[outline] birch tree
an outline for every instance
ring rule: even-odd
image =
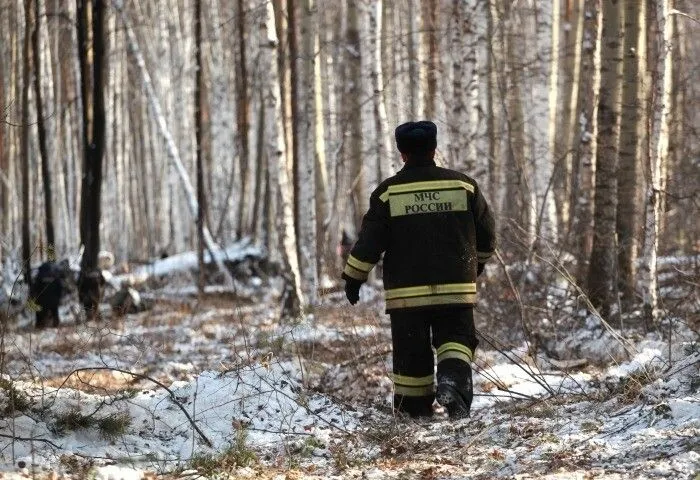
[[[265,8],[266,15],[261,25],[260,37],[261,47],[261,63],[263,71],[267,72],[266,81],[262,86],[264,91],[265,129],[265,149],[270,167],[268,171],[271,185],[275,186],[279,200],[280,211],[277,219],[282,259],[286,280],[282,312],[283,317],[292,317],[299,314],[303,296],[300,289],[300,277],[294,226],[294,211],[292,193],[292,185],[289,178],[286,155],[284,145],[277,52],[278,37],[275,27],[275,18],[272,3],[267,2]]]
[[[203,152],[202,141],[204,124],[202,102],[202,70],[203,66],[202,57],[202,0],[195,0],[194,22],[195,40],[195,87],[194,94],[195,138],[196,166],[197,206],[196,222],[197,226],[197,237],[198,269],[198,290],[200,297],[204,294],[205,280],[204,246],[204,212],[205,190],[203,174]]]
[[[596,159],[594,233],[587,284],[591,302],[605,315],[609,314],[616,299],[616,285],[615,278],[616,252],[615,234],[617,203],[617,181],[616,176],[619,135],[619,124],[621,91],[622,57],[622,2],[607,0],[603,2],[603,11],[601,73],[601,84],[598,105],[598,145]]]
[[[193,188],[186,170],[180,158],[179,152],[172,135],[167,125],[149,73],[146,69],[145,62],[129,20],[122,8],[119,0],[115,0],[115,5],[118,10],[125,29],[129,48],[134,57],[142,79],[144,89],[157,123],[160,132],[166,143],[168,154],[178,173],[192,217],[196,219],[199,208],[196,194]],[[229,285],[233,285],[233,280],[219,253],[220,249],[215,243],[208,228],[203,226],[203,236],[206,247],[220,271],[224,276]]]
[[[669,134],[672,100],[672,21],[670,14],[672,7],[672,0],[655,0],[654,9],[656,28],[656,62],[654,66],[654,76],[652,102],[652,111],[648,173],[649,177],[646,195],[643,276],[642,285],[644,310],[647,322],[656,322],[660,316],[658,294],[658,264],[659,228],[661,205],[661,183],[662,167],[668,160]]]
[[[592,249],[593,239],[593,200],[596,171],[596,161],[598,146],[598,100],[601,82],[601,65],[603,13],[599,0],[586,0],[585,10],[595,13],[587,16],[584,26],[585,34],[582,39],[583,44],[588,46],[582,54],[581,77],[579,85],[580,106],[578,110],[576,136],[578,141],[574,151],[570,200],[573,210],[571,228],[575,252],[579,259],[576,277],[579,285],[586,285],[588,274],[588,263]]]
[[[619,284],[623,301],[629,303],[634,299],[636,272],[636,262],[638,255],[638,231],[640,211],[638,207],[639,169],[642,164],[643,142],[643,135],[646,125],[646,49],[647,40],[646,35],[647,26],[646,2],[626,0],[625,7],[624,74],[623,81],[619,152],[617,229],[618,248]]]
[[[556,153],[556,158],[561,158],[563,162],[562,172],[559,176],[562,180],[557,201],[559,207],[560,224],[570,231],[573,211],[574,207],[571,196],[574,170],[573,166],[574,152],[580,146],[575,144],[578,123],[582,112],[580,85],[587,80],[581,76],[582,66],[584,30],[584,21],[586,17],[585,0],[574,0],[569,3],[566,11],[568,28],[565,29],[565,36],[564,43],[567,54],[563,61],[562,68],[564,76],[563,106],[561,123],[563,127],[562,134],[563,139]]]
[[[301,269],[301,284],[306,302],[312,306],[317,304],[318,271],[316,242],[317,238],[316,225],[316,165],[317,146],[316,137],[316,85],[315,80],[317,59],[315,50],[317,34],[317,24],[314,0],[302,0],[302,26],[301,31],[302,53],[301,58],[302,62],[297,103],[301,108],[299,121],[297,125],[299,154],[296,159],[298,176],[297,193],[299,251],[299,258]]]
[[[347,8],[347,28],[346,32],[348,73],[344,104],[347,106],[344,115],[349,127],[344,136],[344,140],[347,144],[347,155],[344,160],[350,167],[350,187],[352,203],[354,210],[354,228],[359,229],[363,216],[368,209],[369,203],[366,186],[366,174],[363,163],[362,113],[362,64],[360,40],[360,26],[361,16],[359,11],[360,5],[355,2],[349,2]]]

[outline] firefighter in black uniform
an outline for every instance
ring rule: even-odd
[[[432,404],[435,399],[446,408],[451,418],[462,418],[469,415],[472,399],[472,377],[470,364],[478,343],[474,329],[473,309],[476,299],[476,279],[495,250],[495,223],[487,204],[476,182],[468,176],[456,171],[435,166],[437,126],[429,121],[403,123],[395,129],[395,140],[405,165],[397,174],[382,182],[371,195],[369,209],[364,217],[358,240],[351,251],[343,272],[346,295],[353,306],[359,299],[360,287],[384,252],[383,275],[387,312],[392,320],[394,408],[415,417],[433,415]],[[434,355],[433,346],[437,356],[437,392],[434,379]]]

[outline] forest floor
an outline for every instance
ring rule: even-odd
[[[528,355],[528,344],[510,340],[505,331],[477,312],[482,341],[475,363],[475,397],[471,418],[452,422],[437,405],[434,419],[418,421],[394,416],[391,411],[391,362],[389,321],[383,313],[381,289],[363,287],[361,305],[348,307],[341,292],[324,292],[321,306],[300,321],[279,325],[275,283],[240,287],[236,295],[213,290],[199,301],[191,288],[178,288],[176,279],[149,293],[155,301],[152,310],[119,318],[110,316],[107,306],[102,323],[78,323],[69,306],[63,307],[61,328],[33,331],[29,317],[22,318],[4,337],[4,375],[0,380],[0,478],[186,479],[207,478],[316,479],[449,479],[534,478],[555,479],[700,478],[700,345],[693,327],[681,321],[674,324],[670,343],[662,334],[609,330],[593,317],[580,316],[577,328],[561,332],[556,344],[572,354],[566,360]],[[614,338],[621,332],[626,342]]]

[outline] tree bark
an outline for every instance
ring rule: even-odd
[[[610,314],[617,299],[616,277],[616,248],[615,235],[617,204],[617,158],[619,138],[622,61],[622,3],[606,0],[603,5],[602,55],[601,60],[601,85],[598,103],[598,146],[596,158],[596,169],[594,219],[594,234],[587,285],[591,303],[605,315]]]
[[[352,203],[354,208],[354,227],[358,232],[363,218],[369,206],[369,201],[366,189],[366,174],[363,163],[362,110],[362,58],[359,31],[360,22],[359,5],[355,2],[349,2],[347,8],[347,25],[346,38],[349,58],[347,58],[349,82],[346,87],[346,96],[344,104],[348,106],[345,113],[346,120],[349,124],[349,130],[345,136],[345,141],[348,145],[346,161],[351,167],[350,183]]]
[[[21,142],[21,150],[22,154],[21,165],[22,193],[22,257],[23,277],[31,292],[32,279],[31,274],[31,261],[32,249],[30,231],[30,145],[29,135],[30,125],[29,113],[30,69],[31,62],[30,35],[32,20],[32,0],[24,0],[24,17],[25,23],[23,52],[22,85],[21,103],[22,111]]]
[[[240,238],[245,234],[249,233],[251,228],[249,224],[249,212],[247,205],[250,153],[249,146],[249,94],[248,82],[246,28],[245,30],[246,14],[244,0],[237,0],[237,22],[236,26],[238,71],[236,77],[236,112],[238,148],[241,166],[241,190],[240,194],[241,202],[239,209],[238,228],[237,237]]]
[[[660,315],[658,295],[658,255],[662,186],[662,166],[668,161],[669,135],[672,100],[672,21],[670,14],[672,7],[672,0],[656,0],[654,4],[656,20],[656,63],[654,67],[654,79],[652,101],[652,111],[648,173],[649,179],[647,188],[644,248],[643,279],[642,286],[645,317],[649,325],[658,321]]]
[[[32,34],[34,73],[34,86],[37,117],[38,144],[39,148],[44,194],[44,208],[47,246],[49,250],[49,258],[55,257],[55,242],[52,193],[52,186],[47,145],[47,138],[43,105],[43,98],[41,86],[41,70],[40,39],[41,21],[40,0],[35,0],[34,5],[34,28]]]
[[[302,289],[307,306],[317,305],[318,271],[316,241],[316,206],[315,202],[316,186],[316,113],[315,71],[317,62],[315,49],[317,34],[314,0],[303,0],[301,12],[301,64],[296,103],[300,108],[297,126],[298,138],[298,154],[296,161],[297,182],[296,187],[297,192],[298,236],[298,246]]]
[[[196,218],[197,226],[198,278],[198,291],[200,298],[204,295],[205,284],[205,271],[204,250],[205,246],[204,235],[204,217],[205,187],[204,182],[202,142],[204,123],[202,104],[202,67],[202,0],[194,0],[195,4],[194,19],[195,45],[195,74],[194,105],[196,168],[197,206],[197,214]]]
[[[294,226],[294,207],[292,195],[292,186],[288,175],[281,104],[277,52],[278,39],[275,26],[275,18],[272,4],[268,2],[266,6],[266,14],[261,26],[261,41],[262,53],[261,64],[263,71],[267,72],[264,92],[266,153],[270,167],[268,171],[271,185],[275,185],[280,201],[279,218],[271,217],[277,219],[282,259],[284,268],[285,284],[282,302],[282,318],[293,318],[301,312],[302,296],[299,280],[300,278]]]
[[[425,92],[424,109],[423,116],[428,119],[434,120],[436,115],[437,93],[438,65],[438,41],[437,37],[438,19],[438,2],[435,0],[422,0],[420,4],[421,6],[421,16],[423,25],[422,32],[423,47],[422,50],[425,54],[425,73],[423,76],[425,80],[424,87],[421,88]]]
[[[5,131],[6,131],[6,124],[5,119],[7,115],[5,101],[6,88],[5,87],[6,82],[5,77],[6,74],[4,61],[0,61],[0,211],[3,212],[0,222],[0,235],[4,238],[10,238],[10,221],[11,215],[9,209],[9,194],[10,190],[9,173],[9,156],[7,151]],[[4,259],[5,253],[5,246],[4,242],[0,242],[0,263]]]
[[[83,97],[83,171],[81,191],[80,230],[81,242],[84,247],[79,284],[79,297],[89,319],[96,319],[101,295],[101,275],[98,268],[98,255],[100,248],[100,228],[103,159],[105,146],[105,115],[104,82],[106,70],[105,39],[105,8],[101,0],[92,0],[89,5],[86,0],[77,0],[79,51]]]
[[[588,47],[582,57],[582,72],[579,87],[580,106],[578,116],[576,133],[578,141],[574,150],[570,202],[573,206],[573,214],[570,228],[573,236],[573,248],[579,260],[576,277],[578,284],[585,286],[588,278],[588,267],[593,241],[593,195],[596,172],[595,158],[597,157],[598,141],[598,98],[600,90],[601,76],[602,28],[602,9],[599,0],[586,0],[585,10],[595,12],[587,18],[584,27],[587,32],[586,36],[595,40],[587,43]]]
[[[565,33],[564,45],[567,55],[564,59],[564,85],[562,94],[566,95],[562,115],[562,122],[563,128],[562,139],[558,144],[556,156],[562,159],[563,165],[558,176],[560,180],[557,196],[557,203],[560,207],[559,216],[563,231],[570,235],[571,229],[572,213],[574,209],[572,202],[571,194],[573,179],[573,162],[575,150],[580,146],[574,142],[581,113],[581,104],[580,85],[586,81],[581,77],[584,30],[584,20],[586,16],[585,5],[585,0],[573,0],[568,3],[566,15],[567,23],[571,26]]]
[[[646,66],[646,26],[647,22],[646,3],[627,0],[625,10],[625,31],[622,100],[620,135],[618,181],[618,207],[616,224],[618,244],[619,286],[623,303],[628,304],[635,299],[636,263],[638,255],[638,232],[639,228],[638,187],[639,167],[642,163],[642,138],[646,125],[646,91],[647,80],[645,76]]]

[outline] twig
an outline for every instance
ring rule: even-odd
[[[57,449],[61,449],[61,447],[51,441],[47,439],[40,438],[34,437],[20,437],[13,435],[9,435],[0,433],[0,438],[7,438],[16,441],[39,442],[46,443]]]
[[[175,395],[167,386],[155,379],[149,376],[130,371],[112,367],[87,367],[75,369],[70,373],[59,387],[59,391],[64,386],[70,376],[85,371],[112,371],[132,376],[136,378],[149,381],[165,390],[169,395],[171,400],[182,412],[195,430],[209,447],[213,449],[213,444],[198,426],[181,403],[177,399]]]

